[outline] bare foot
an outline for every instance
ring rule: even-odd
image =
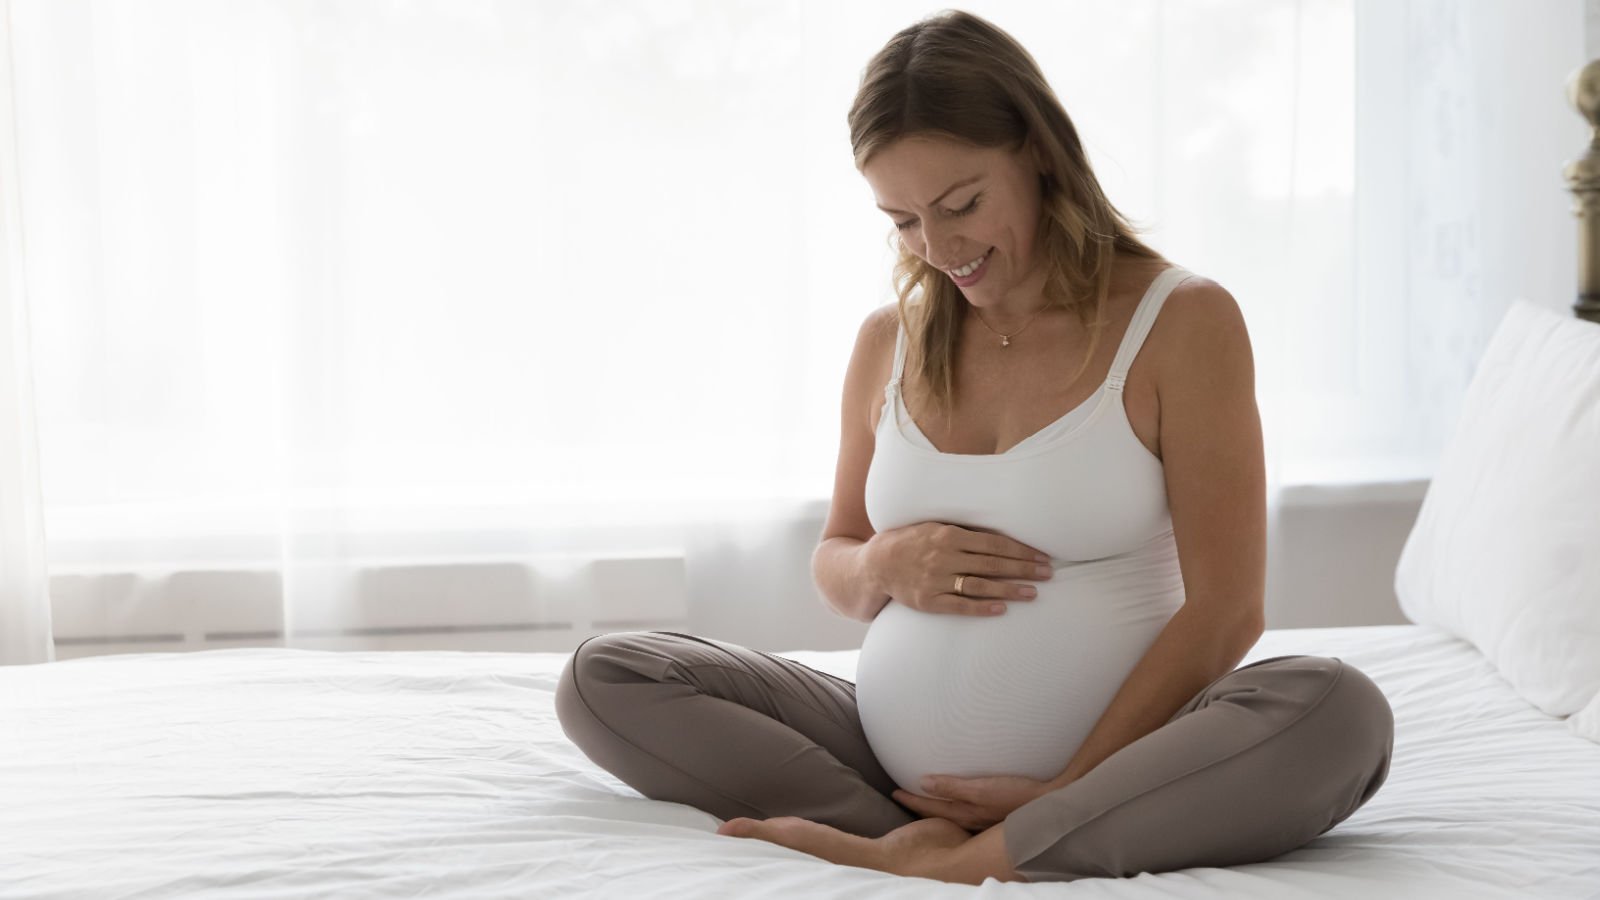
[[[904,825],[879,838],[867,838],[799,817],[786,816],[762,820],[739,818],[729,820],[718,828],[717,834],[762,839],[798,850],[838,864],[874,869],[895,874],[925,876],[939,856],[964,843],[973,836],[959,825],[941,818],[925,818]]]
[[[884,870],[898,874],[925,877],[938,877],[930,873],[957,848],[967,843],[974,836],[963,827],[947,819],[932,817],[917,820],[893,830],[879,839],[887,866]]]
[[[717,834],[741,837],[757,838],[801,851],[838,864],[884,870],[880,864],[881,854],[876,840],[848,833],[836,828],[799,817],[785,816],[759,820],[741,817],[729,820],[718,828]]]

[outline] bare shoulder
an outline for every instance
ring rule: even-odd
[[[846,426],[857,423],[867,436],[873,432],[875,395],[888,380],[893,364],[893,351],[899,320],[897,303],[889,302],[869,311],[860,324],[846,374],[844,408]]]
[[[888,302],[871,311],[862,322],[857,339],[857,353],[861,359],[861,364],[872,382],[880,384],[887,381],[893,365],[893,352],[899,328],[899,310],[896,302]]]
[[[1253,357],[1247,325],[1238,302],[1228,290],[1211,279],[1196,275],[1177,285],[1165,301],[1147,339],[1158,346],[1158,383],[1169,384],[1173,381],[1210,380],[1205,376],[1226,371],[1253,376]]]
[[[1190,328],[1216,328],[1243,327],[1244,321],[1238,302],[1227,289],[1210,278],[1194,275],[1174,287],[1164,304],[1157,320],[1158,327],[1162,322],[1180,322]]]
[[[864,320],[862,326],[862,335],[876,344],[880,344],[886,341],[892,345],[896,335],[899,321],[898,303],[892,301],[883,304],[871,311]]]

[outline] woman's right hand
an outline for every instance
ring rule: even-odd
[[[867,563],[872,569],[871,575],[892,600],[923,612],[964,615],[987,616],[1004,612],[1004,602],[1034,599],[1036,588],[1009,579],[1048,580],[1054,573],[1048,554],[1006,536],[939,522],[922,522],[873,534],[868,543]],[[956,578],[965,574],[961,594],[955,593]]]

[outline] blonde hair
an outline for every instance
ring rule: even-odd
[[[1042,208],[1037,245],[1047,265],[1044,290],[1047,305],[1074,311],[1090,333],[1089,349],[1069,385],[1082,375],[1093,356],[1105,320],[1103,314],[1110,286],[1111,263],[1117,251],[1155,260],[1164,258],[1135,236],[1135,229],[1107,198],[1092,171],[1075,128],[1032,56],[1011,35],[984,19],[960,10],[943,9],[899,31],[869,60],[847,117],[856,167],[861,171],[877,151],[906,136],[945,138],[980,148],[1005,147],[1015,153],[1028,146],[1041,174]],[[910,252],[893,228],[889,239],[899,250],[892,276],[900,317],[909,337],[905,372],[927,385],[937,411],[948,417],[955,398],[953,363],[964,297],[944,273]],[[921,303],[911,300],[920,288]]]

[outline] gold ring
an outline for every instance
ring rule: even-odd
[[[963,593],[963,588],[964,580],[967,576],[964,574],[956,576],[955,587],[955,593],[959,595]]]

